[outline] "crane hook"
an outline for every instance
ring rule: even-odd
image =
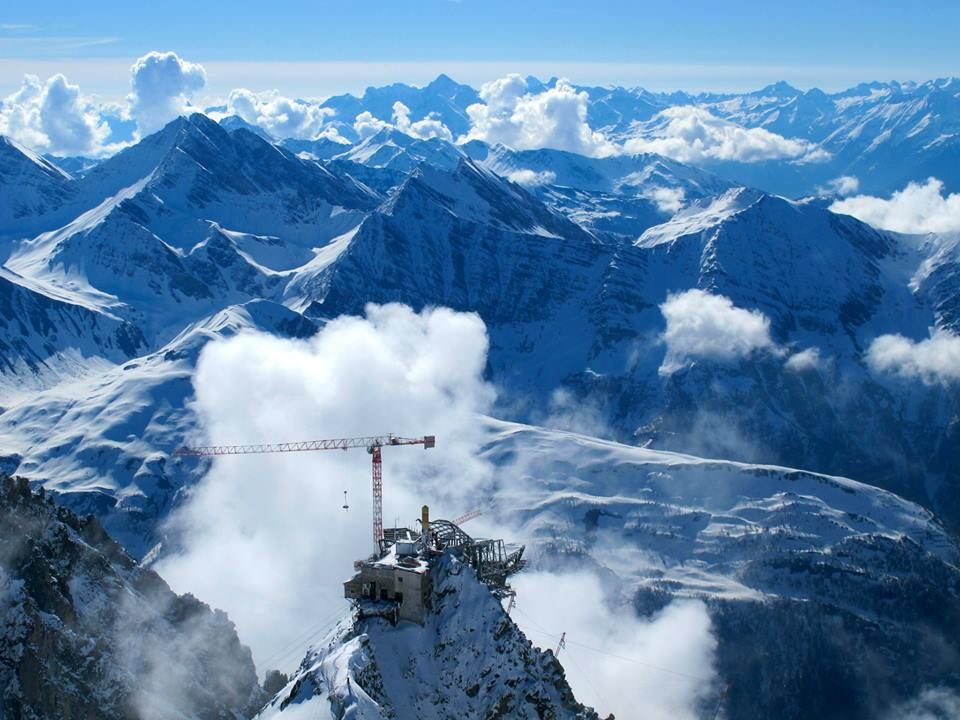
[[[344,498],[344,503],[342,507],[345,511],[349,510],[349,505],[347,499],[347,490],[343,490]]]

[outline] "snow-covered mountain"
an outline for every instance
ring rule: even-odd
[[[0,255],[4,249],[3,241],[22,228],[33,228],[35,217],[45,215],[54,208],[59,207],[71,199],[73,192],[72,178],[67,172],[37,154],[6,137],[0,137],[0,190],[3,200],[0,210]]]
[[[674,596],[706,599],[718,627],[722,672],[735,679],[730,716],[869,717],[927,684],[955,677],[957,649],[949,640],[903,673],[894,658],[919,656],[931,636],[947,636],[957,616],[956,548],[948,532],[960,527],[957,387],[877,373],[866,360],[873,339],[891,333],[922,341],[932,328],[957,329],[957,238],[886,233],[812,203],[786,200],[660,156],[588,158],[565,152],[414,139],[389,128],[346,148],[271,143],[259,134],[197,115],[183,118],[76,178],[11,142],[0,146],[0,181],[4,193],[0,303],[0,466],[44,484],[63,505],[98,515],[132,555],[142,557],[161,539],[157,528],[209,468],[170,457],[198,428],[191,378],[205,344],[249,329],[302,339],[341,313],[362,313],[367,302],[447,307],[479,314],[490,336],[487,374],[502,396],[496,412],[512,420],[593,431],[644,449],[491,420],[486,457],[501,471],[536,481],[494,486],[488,499],[504,522],[526,529],[548,568],[559,554],[613,578],[615,592],[645,613]],[[758,322],[763,334],[749,351],[723,355],[671,344],[665,304],[690,292],[698,304],[718,299]],[[345,675],[396,649],[372,627],[351,626],[329,649],[318,648],[301,670],[301,686],[342,695]],[[657,102],[702,104],[741,123],[732,97],[667,98],[647,93],[589,89],[593,105],[611,127],[628,116],[655,118]],[[336,98],[345,113],[404,102],[447,118],[477,99],[458,85],[441,82],[432,91],[371,91],[362,104]],[[744,639],[758,636],[777,651],[769,664]],[[777,704],[779,697],[813,697],[822,688],[823,705]],[[375,704],[416,704],[416,699],[392,690]],[[822,143],[810,118],[790,131]],[[776,86],[760,94],[784,102],[793,89]],[[764,679],[760,692],[746,693],[759,665]],[[600,552],[613,542],[625,547],[616,558]]]
[[[956,676],[955,654],[960,648],[952,628],[960,615],[960,556],[957,545],[931,513],[888,492],[846,479],[772,466],[747,465],[627,446],[586,436],[490,420],[484,455],[497,466],[501,481],[484,500],[507,526],[522,527],[539,567],[560,574],[585,569],[603,579],[611,606],[631,606],[642,615],[651,615],[676,598],[706,598],[719,642],[717,673],[732,686],[723,708],[729,717],[781,717],[870,718],[882,715],[891,705]],[[519,623],[528,632],[542,630],[524,623],[522,614]],[[525,607],[522,587],[517,607]]]
[[[0,461],[42,482],[63,503],[79,513],[99,515],[108,531],[132,554],[141,559],[158,540],[158,525],[206,468],[188,467],[168,455],[197,429],[197,418],[188,403],[193,394],[192,376],[200,351],[210,340],[254,329],[302,339],[316,332],[316,325],[279,304],[259,300],[231,307],[185,328],[177,337],[155,351],[119,364],[85,370],[84,374],[31,393],[5,393],[2,421],[4,441]]]
[[[760,127],[787,137],[802,138],[816,143],[833,157],[822,169],[808,168],[813,174],[808,179],[800,175],[794,182],[810,182],[818,174],[849,175],[859,178],[861,190],[873,194],[888,194],[912,181],[934,176],[942,179],[952,192],[960,189],[956,160],[960,151],[960,79],[946,78],[921,83],[865,83],[839,93],[827,94],[815,88],[804,93],[782,82],[747,95],[697,98],[699,102],[716,114],[746,127]],[[767,169],[768,183],[775,183],[775,169]],[[786,184],[782,192],[792,192]]]
[[[597,713],[577,702],[565,678],[563,668],[550,651],[540,651],[522,634],[487,587],[478,581],[472,568],[447,555],[431,562],[433,586],[430,596],[431,608],[422,626],[404,621],[395,626],[385,617],[355,613],[352,618],[339,624],[328,636],[310,650],[291,680],[257,717],[261,720],[306,716],[322,718],[420,718],[427,720],[450,718],[478,719],[499,717],[597,720]]]
[[[0,474],[0,716],[27,719],[81,717],[107,720],[136,717],[248,718],[264,701],[249,649],[240,643],[233,625],[222,611],[214,611],[190,595],[175,595],[157,574],[141,568],[106,534],[93,516],[81,519],[40,494],[32,493],[26,479],[12,479]]]
[[[766,130],[794,143],[809,143],[811,153],[819,150],[817,162],[797,162],[796,157],[778,158],[703,157],[703,167],[735,182],[794,197],[816,195],[830,180],[842,176],[858,177],[862,192],[886,195],[912,181],[934,176],[944,181],[949,192],[960,190],[960,178],[956,172],[960,116],[960,81],[952,77],[920,83],[872,82],[831,94],[815,88],[803,92],[782,81],[748,93],[720,93],[652,92],[639,87],[572,86],[575,91],[587,94],[587,123],[616,141],[656,138],[663,129],[666,111],[695,108],[737,128]],[[332,124],[344,139],[359,142],[353,123],[358,114],[366,112],[381,122],[391,123],[396,101],[406,104],[415,120],[431,116],[445,124],[455,139],[466,135],[470,128],[467,107],[481,101],[478,92],[443,75],[421,89],[403,83],[369,89],[361,96],[342,95],[321,104],[335,113]],[[557,85],[555,77],[545,82],[529,77],[525,79],[527,92],[540,93]]]
[[[38,320],[26,367],[70,354],[116,362],[145,350],[153,360],[136,365],[161,368],[177,335],[225,309],[262,298],[321,322],[340,313],[360,313],[367,302],[439,305],[479,312],[491,334],[490,373],[507,394],[526,398],[516,417],[526,419],[547,415],[554,391],[563,387],[596,412],[610,434],[698,454],[811,468],[871,481],[944,512],[952,506],[957,471],[945,461],[954,445],[955,392],[876,376],[866,366],[863,353],[875,337],[891,332],[922,340],[931,325],[950,326],[954,278],[951,244],[884,233],[818,207],[735,188],[707,173],[658,157],[590,159],[555,151],[516,152],[473,144],[455,165],[423,158],[411,173],[357,162],[303,160],[242,129],[231,133],[201,116],[180,120],[95,169],[79,182],[77,195],[98,203],[64,225],[16,243],[5,266],[19,288],[87,309],[98,327],[121,327],[133,345],[94,341],[78,352]],[[694,289],[717,295],[770,319],[768,349],[738,360],[695,357],[670,367],[660,306],[672,295]],[[47,440],[31,439],[18,416],[29,408],[6,397],[0,422],[19,438],[6,453],[24,455],[25,471],[37,475]],[[646,208],[615,230],[569,208],[591,194]],[[348,166],[403,179],[384,195],[350,176]],[[507,179],[521,171],[553,174],[553,184],[528,189]],[[804,350],[820,360],[799,371],[785,360]],[[682,193],[682,207],[664,209],[658,190]],[[138,464],[169,445],[137,450]]]
[[[549,207],[595,234],[627,240],[636,239],[648,228],[666,221],[688,203],[717,195],[736,186],[722,178],[658,155],[646,154],[590,158],[574,153],[549,149],[515,151],[500,145],[490,147],[478,141],[472,141],[464,146],[464,151],[479,164],[510,180],[526,187]]]
[[[65,181],[71,200],[32,215],[28,228],[47,227],[48,231],[29,235],[12,249],[5,266],[46,294],[134,322],[142,330],[152,347],[171,338],[186,325],[230,304],[277,295],[287,274],[314,259],[314,249],[353,226],[380,200],[374,192],[345,175],[335,175],[316,162],[300,159],[243,129],[230,133],[200,114],[173,122],[163,130],[108,160],[76,182]],[[60,225],[68,213],[77,214]]]
[[[419,119],[432,115],[441,120],[456,138],[467,133],[471,126],[465,109],[479,100],[479,93],[469,86],[458,83],[445,74],[441,74],[430,83],[421,88],[401,83],[396,83],[382,87],[369,87],[360,98],[349,94],[332,97],[323,102],[321,107],[335,111],[335,125],[342,136],[356,141],[357,136],[353,126],[355,118],[363,112],[369,112],[375,118],[390,122],[395,111],[394,104],[401,101],[410,111],[411,117]]]

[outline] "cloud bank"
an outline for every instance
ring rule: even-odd
[[[263,93],[255,93],[244,88],[239,88],[230,92],[227,101],[227,114],[237,115],[246,122],[261,128],[275,138],[314,139],[321,134],[334,111],[305,101],[284,97],[275,91]]]
[[[889,199],[865,195],[854,196],[834,202],[829,209],[834,212],[851,215],[875,227],[905,233],[934,233],[960,231],[960,193],[944,195],[944,183],[936,178],[929,178],[924,184],[911,182],[902,190],[894,192]]]
[[[651,720],[695,720],[699,704],[715,690],[713,663],[717,644],[712,632],[711,620],[704,604],[696,601],[674,601],[649,621],[638,618],[627,604],[619,608],[610,608],[597,577],[587,571],[563,574],[523,573],[511,580],[518,593],[514,619],[535,644],[545,648],[555,649],[561,632],[566,632],[567,643],[559,658],[577,699],[596,708],[602,718],[611,712],[618,718],[642,717]]]
[[[760,311],[742,309],[735,306],[730,298],[720,295],[714,295],[699,289],[692,289],[682,293],[670,295],[660,308],[667,326],[662,336],[667,351],[660,369],[660,374],[669,374],[679,369],[693,358],[708,358],[730,360],[747,356],[758,350],[778,350],[770,335],[770,320]]]
[[[131,92],[128,98],[130,115],[136,120],[141,136],[157,131],[175,117],[193,111],[189,100],[206,85],[206,72],[202,66],[182,59],[174,53],[152,51],[137,59],[131,68]]]
[[[516,149],[551,148],[570,151],[589,156],[603,156],[615,154],[619,151],[602,133],[592,130],[587,122],[587,110],[588,96],[586,92],[577,92],[567,80],[559,80],[553,87],[538,93],[531,92],[525,79],[515,73],[483,85],[479,93],[483,102],[472,105],[466,109],[472,124],[469,134],[460,141],[481,140],[492,144],[499,143]]]
[[[824,160],[829,156],[813,144],[803,140],[789,139],[761,128],[745,128],[720,118],[703,108],[692,106],[678,106],[665,109],[643,126],[642,134],[624,142],[624,150],[629,153],[657,153],[683,162],[696,163],[719,161],[759,162],[769,160],[794,160],[808,162]]]
[[[436,433],[437,448],[426,452],[420,447],[387,448],[384,452],[384,522],[411,525],[426,501],[437,515],[456,516],[467,509],[472,488],[487,481],[488,468],[475,454],[483,438],[475,417],[490,410],[495,392],[482,378],[487,352],[487,333],[479,316],[439,308],[418,313],[400,305],[368,306],[365,316],[333,319],[310,341],[289,340],[251,332],[208,345],[201,353],[195,378],[196,408],[210,443],[225,444],[376,435],[391,432],[409,436]],[[157,568],[174,588],[193,593],[230,614],[244,641],[252,647],[261,673],[285,654],[290,663],[298,662],[306,645],[296,645],[322,618],[342,616],[349,608],[342,596],[342,582],[352,574],[352,562],[372,552],[370,457],[362,450],[219,458],[168,529],[182,540],[184,552],[167,558]],[[347,489],[349,510],[341,509]]]
[[[361,141],[370,137],[385,129],[392,129],[422,140],[437,138],[451,142],[453,141],[452,132],[440,121],[431,115],[418,121],[411,121],[409,108],[402,102],[398,101],[393,104],[392,122],[388,122],[375,117],[370,111],[365,111],[356,116],[353,127]]]
[[[898,334],[883,335],[875,339],[867,350],[866,359],[869,367],[876,373],[889,373],[910,379],[919,379],[928,385],[952,383],[960,379],[960,337],[946,330],[938,329],[933,331],[929,338],[919,341],[915,341]]]
[[[34,75],[27,75],[18,91],[4,98],[0,110],[0,134],[8,135],[18,142],[38,152],[60,155],[98,154],[109,133],[107,125],[101,121],[99,111],[90,99],[82,95],[78,86],[70,83],[64,75],[56,74],[44,82]]]

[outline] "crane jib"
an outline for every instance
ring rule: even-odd
[[[406,445],[423,445],[425,449],[435,448],[435,436],[430,435],[417,438],[409,438],[386,435],[365,437],[307,441],[287,443],[215,446],[181,447],[173,453],[178,456],[212,456],[315,451],[358,448],[370,449],[376,447]]]
[[[287,443],[185,447],[178,448],[173,455],[200,457],[315,451],[358,448],[364,448],[372,455],[373,473],[373,535],[375,552],[379,552],[383,534],[382,509],[382,471],[381,448],[386,446],[421,445],[427,450],[436,447],[436,436],[428,435],[417,438],[406,438],[389,434],[379,436],[319,440]]]

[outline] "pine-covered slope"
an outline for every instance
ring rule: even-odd
[[[81,519],[40,494],[32,494],[25,479],[0,477],[0,717],[29,720],[60,718],[118,719],[187,717],[223,720],[249,717],[262,700],[250,651],[240,643],[233,625],[221,611],[214,611],[190,595],[176,596],[155,573],[141,569],[103,530],[95,518]]]

